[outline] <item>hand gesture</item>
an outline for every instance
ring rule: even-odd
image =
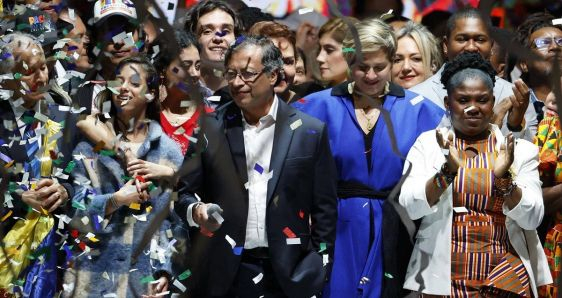
[[[142,298],[152,298],[156,297],[157,294],[162,293],[168,291],[168,282],[169,284],[167,277],[163,276],[154,282],[149,284],[148,293],[148,295],[142,295]]]
[[[139,204],[148,199],[148,198],[143,192],[147,189],[151,182],[141,183],[134,179],[130,179],[122,188],[114,194],[114,199],[118,206],[128,206],[132,203],[139,203]],[[133,185],[134,182],[137,185]]]
[[[495,162],[494,168],[493,170],[495,177],[502,177],[506,174],[513,162],[514,158],[514,151],[515,143],[513,135],[511,133],[505,138],[505,142],[501,145],[498,156]]]
[[[36,210],[41,211],[41,209],[46,209],[49,213],[54,211],[68,200],[68,194],[65,188],[51,179],[41,179],[37,184],[36,188],[23,192],[21,197],[22,201]]]
[[[447,129],[436,129],[436,135],[437,141],[442,150],[446,158],[449,171],[449,175],[450,174],[456,173],[458,169],[462,163],[461,161],[459,152],[457,148],[453,146],[453,133]]]
[[[511,102],[512,106],[509,112],[507,121],[511,127],[519,127],[524,119],[524,116],[529,104],[530,90],[526,84],[520,79],[519,79],[514,82],[513,90],[514,94],[508,98]]]
[[[139,159],[135,159],[127,162],[127,171],[134,176],[141,175],[145,180],[154,179],[171,179],[174,175],[174,170],[170,167],[158,164],[153,163]]]
[[[208,231],[213,232],[219,229],[221,225],[214,218],[210,218],[208,212],[208,208],[216,204],[198,204],[193,207],[192,214],[193,220],[200,226]]]

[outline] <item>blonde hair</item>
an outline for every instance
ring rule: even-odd
[[[393,30],[390,26],[383,21],[377,18],[372,18],[361,21],[354,26],[357,32],[360,45],[358,47],[355,43],[352,32],[348,33],[342,44],[343,48],[344,56],[351,67],[356,61],[356,52],[360,49],[361,53],[375,52],[381,50],[385,52],[389,61],[392,61],[396,51],[396,41]]]
[[[424,26],[409,20],[396,34],[396,40],[399,40],[404,37],[408,37],[412,38],[418,47],[419,50],[422,57],[422,62],[425,68],[431,70],[431,73],[435,73],[440,68],[443,63],[443,59],[441,53],[438,42],[434,35]]]

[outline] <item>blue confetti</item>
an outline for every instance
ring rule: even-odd
[[[264,170],[262,166],[260,166],[257,162],[254,167],[254,171],[255,170],[260,174],[262,174]]]
[[[233,253],[236,255],[241,255],[243,250],[243,247],[234,247],[233,249]]]
[[[219,31],[221,32],[217,32],[214,34],[220,37],[223,37],[229,33],[226,31]]]

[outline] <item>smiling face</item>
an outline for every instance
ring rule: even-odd
[[[14,92],[13,99],[23,98],[24,102],[24,107],[29,108],[33,107],[38,101],[44,99],[44,94],[48,88],[48,69],[43,51],[38,45],[34,45],[27,47],[17,48],[13,51],[12,56],[17,57],[12,73],[17,74],[21,74],[21,79],[7,80],[2,83],[2,87]]]
[[[342,48],[342,43],[338,42],[332,38],[331,34],[324,34],[319,41],[320,49],[316,59],[319,65],[321,77],[323,81],[329,82],[329,85],[335,85],[347,80],[347,75],[348,65],[343,55]]]
[[[426,68],[424,65],[422,56],[416,43],[411,37],[405,36],[398,40],[397,45],[397,49],[393,63],[392,70],[392,81],[406,89],[410,88],[422,82],[431,75],[431,70]]]
[[[165,74],[167,83],[167,88],[168,96],[172,96],[185,97],[189,90],[198,84],[200,77],[200,59],[199,52],[193,44],[192,46],[182,49],[178,58],[174,59],[167,69]]]
[[[153,97],[155,95],[148,90],[148,86],[146,82],[146,73],[140,65],[134,64],[126,64],[119,72],[115,79],[121,82],[120,87],[116,88],[119,94],[112,94],[112,99],[114,104],[119,112],[117,116],[121,119],[127,120],[133,118],[137,120],[143,120],[145,116],[147,104],[149,100],[146,95],[150,93]]]
[[[374,52],[363,53],[363,57],[364,61],[356,64],[352,66],[352,76],[356,89],[369,96],[378,96],[383,93],[385,85],[391,78],[391,73],[392,63],[389,61],[387,53],[383,50],[379,50]]]
[[[452,124],[456,132],[462,137],[480,139],[483,135],[487,134],[487,129],[493,115],[494,98],[493,93],[480,78],[471,77],[466,79],[445,98],[445,103],[450,112]],[[465,110],[470,107],[474,107],[467,110]]]
[[[485,24],[481,19],[468,17],[470,18],[460,18],[455,21],[455,26],[450,35],[445,38],[443,45],[443,49],[449,61],[451,61],[462,52],[478,52],[484,59],[488,60],[491,54],[492,42]]]
[[[64,37],[71,39],[67,43],[63,49],[67,52],[67,57],[71,57],[75,58],[73,53],[77,53],[79,55],[75,62],[78,70],[82,72],[92,67],[88,60],[87,50],[86,50],[89,43],[89,38],[86,32],[86,28],[80,16],[76,15],[74,19],[71,19],[66,9],[60,13],[60,18],[65,21],[73,24],[73,29]]]
[[[131,56],[138,51],[135,45],[127,44],[124,39],[114,42],[113,37],[123,32],[127,34],[132,33],[132,42],[135,43],[138,41],[138,28],[132,24],[124,17],[118,16],[114,16],[105,21],[98,30],[99,36],[102,40],[107,42],[103,50],[109,56],[107,57],[102,52],[103,57],[106,57],[112,65],[116,66],[123,60]]]
[[[273,98],[273,91],[275,83],[277,79],[277,73],[270,74],[263,72],[264,66],[262,63],[262,49],[253,45],[249,45],[233,53],[227,66],[226,72],[237,72],[241,73],[246,72],[256,74],[244,82],[240,75],[236,75],[232,80],[227,79],[231,94],[235,102],[243,111],[247,111],[253,114],[260,114],[271,102]]]
[[[198,41],[202,49],[201,56],[202,60],[213,62],[220,62],[224,61],[224,56],[229,46],[235,39],[234,30],[234,19],[226,12],[220,9],[216,9],[201,16],[198,21],[197,28],[197,33]]]

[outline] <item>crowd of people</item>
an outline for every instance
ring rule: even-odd
[[[20,0],[4,5],[0,47],[0,187],[5,197],[0,210],[0,297],[406,297],[558,297],[562,253],[562,136],[557,102],[562,101],[562,19],[545,12],[533,14],[511,32],[496,27],[486,13],[469,6],[456,11],[445,21],[443,37],[415,21],[390,13],[366,18],[334,17],[314,29],[298,30],[253,7],[221,0],[200,0],[173,24],[168,23],[161,6],[142,1],[98,0],[88,5],[64,1]]]

